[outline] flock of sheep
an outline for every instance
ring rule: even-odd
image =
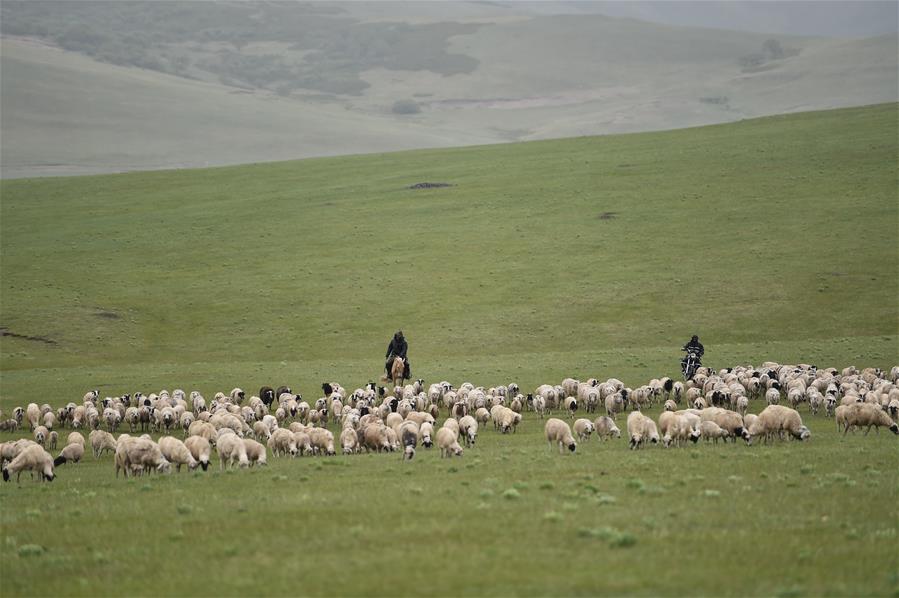
[[[542,384],[525,396],[516,383],[486,388],[466,382],[456,388],[446,381],[424,386],[423,379],[389,391],[372,383],[350,392],[335,382],[322,384],[323,395],[311,404],[287,387],[265,387],[248,399],[241,388],[217,394],[208,404],[200,392],[168,391],[103,398],[96,389],[85,394],[80,405],[73,402],[59,408],[32,403],[14,410],[12,419],[0,418],[0,430],[16,430],[26,421],[34,438],[0,443],[0,460],[4,481],[29,470],[41,480],[53,481],[56,466],[81,461],[87,444],[80,430],[90,430],[88,438],[95,459],[106,452],[113,453],[116,477],[186,468],[207,470],[214,450],[221,468],[266,465],[269,451],[275,456],[336,455],[335,436],[326,426],[333,420],[340,431],[337,440],[343,453],[402,451],[404,461],[414,458],[418,446],[438,447],[442,457],[462,456],[465,446],[475,445],[479,429],[491,423],[499,433],[514,433],[526,410],[545,420],[545,437],[550,447],[575,452],[578,440],[585,441],[593,434],[605,439],[621,437],[617,416],[628,411],[626,426],[629,447],[636,450],[650,443],[670,447],[700,440],[744,440],[807,439],[811,436],[797,409],[806,402],[810,413],[833,417],[844,435],[852,428],[886,427],[899,435],[899,365],[887,374],[875,368],[818,369],[808,364],[789,365],[767,362],[758,367],[742,366],[716,371],[701,367],[686,383],[662,377],[632,390],[616,379],[579,381],[568,377],[559,385]],[[656,404],[664,405],[657,422],[643,413]],[[55,460],[47,450],[57,450],[62,429],[71,428]],[[767,403],[759,414],[747,413],[753,401]],[[579,412],[594,413],[601,408],[606,412],[592,419],[576,417]],[[439,429],[436,425],[441,413],[448,414]],[[124,424],[130,431],[114,436]],[[150,431],[164,435],[153,441]],[[555,412],[573,422],[550,416]]]

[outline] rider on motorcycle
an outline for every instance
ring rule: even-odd
[[[681,365],[685,378],[689,378],[692,377],[692,371],[688,377],[687,373],[688,362],[691,358],[691,356],[695,356],[695,362],[692,369],[693,371],[701,365],[701,358],[704,353],[704,348],[697,335],[693,335],[690,341],[682,347],[682,351],[684,351],[688,354],[682,359]]]

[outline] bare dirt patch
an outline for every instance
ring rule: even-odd
[[[616,218],[618,213],[616,212],[603,212],[597,217],[601,220],[611,220]]]

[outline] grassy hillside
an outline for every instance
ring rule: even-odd
[[[350,389],[378,375],[389,335],[404,328],[416,377],[491,384],[516,381],[525,389],[566,376],[619,377],[632,386],[677,370],[678,347],[694,332],[702,336],[710,366],[774,360],[832,365],[895,365],[897,356],[897,105],[801,114],[672,132],[299,161],[232,168],[0,182],[0,406],[5,412],[33,400],[59,406],[99,387],[102,396],[177,387],[204,392],[286,383],[313,399],[322,380],[338,380]],[[896,591],[897,457],[892,433],[838,436],[831,420],[802,410],[812,441],[628,451],[624,440],[582,443],[574,455],[551,453],[542,439],[542,423],[529,413],[517,434],[504,436],[486,428],[461,460],[441,461],[434,449],[403,465],[398,454],[271,460],[268,469],[115,480],[111,456],[59,467],[54,484],[0,484],[0,590],[4,595],[195,594],[420,595],[422,586],[435,595],[887,595]],[[451,187],[411,190],[419,182],[448,182]],[[0,432],[0,440],[28,435]]]
[[[114,6],[101,2],[10,2],[2,7],[2,174],[4,178],[232,164],[310,157],[666,129],[737,120],[770,114],[897,101],[897,35],[867,39],[833,40],[666,26],[593,14],[539,14],[555,5],[468,3],[327,3],[131,2]]]
[[[675,370],[679,345],[695,331],[703,337],[713,365],[766,358],[794,361],[860,361],[886,366],[897,362],[897,249],[888,227],[896,221],[896,105],[778,117],[683,131],[278,163],[235,168],[2,182],[2,326],[15,336],[2,337],[2,406],[23,402],[33,392],[74,392],[91,386],[118,393],[122,385],[240,385],[253,388],[280,378],[302,386],[337,374],[361,381],[377,375],[390,334],[401,326],[409,338],[415,374],[426,379],[507,375],[528,385],[573,372],[643,376]],[[408,186],[424,181],[450,183],[446,188],[411,190]]]

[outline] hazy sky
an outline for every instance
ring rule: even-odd
[[[553,3],[556,10],[567,12],[596,12],[612,16],[629,17],[666,24],[731,29],[769,33],[819,36],[864,37],[896,32],[899,27],[899,5],[898,1],[844,0],[828,1],[824,0],[804,1],[764,0],[740,1],[664,0],[644,1],[587,1],[559,0]]]

